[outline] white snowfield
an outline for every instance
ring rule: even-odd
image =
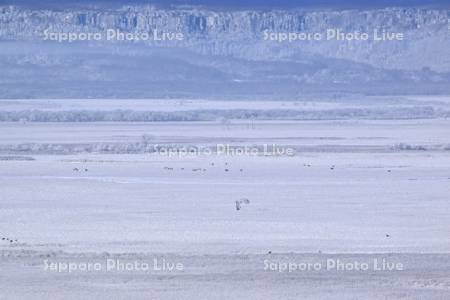
[[[376,299],[450,299],[450,139],[450,120],[445,118],[395,120],[240,120],[196,122],[0,122],[0,299]],[[85,102],[52,100],[50,107],[59,104],[65,112],[70,105],[88,110],[106,110],[129,105],[123,102],[105,101],[103,107],[90,106]],[[431,99],[418,97],[416,101],[448,110],[448,98]],[[231,149],[257,149],[259,153],[216,153],[218,145],[230,145]],[[271,102],[260,104],[267,110],[304,105],[292,102]],[[33,101],[14,102],[0,102],[0,110],[12,111],[12,106],[28,105],[31,110]],[[199,153],[168,154],[164,148],[199,148]],[[292,150],[293,154],[263,152],[265,146],[283,151]],[[201,101],[200,106],[217,109],[214,102]],[[142,101],[136,101],[136,109],[151,110]],[[249,199],[240,208],[236,211],[236,200]],[[42,109],[43,101],[37,101],[35,109]],[[238,103],[242,110],[248,104]]]

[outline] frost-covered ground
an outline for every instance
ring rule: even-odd
[[[450,207],[448,203],[450,181],[449,120],[443,118],[396,120],[245,120],[194,122],[60,122],[56,123],[2,122],[0,127],[0,296],[6,299],[69,299],[92,298],[128,299],[132,296],[143,299],[443,299],[450,297]],[[293,149],[294,155],[227,155],[214,152],[218,144],[263,149],[264,145],[276,145],[280,150]],[[105,271],[108,259],[141,264],[149,262],[152,271]],[[59,272],[45,269],[48,264],[58,262],[80,266],[97,263],[102,270]],[[369,270],[326,270],[327,261],[337,261],[368,264]],[[272,268],[283,263],[321,265],[321,270],[297,270],[281,272]],[[199,154],[169,155],[163,152],[164,147],[197,147]],[[417,98],[413,101],[447,109],[448,98]],[[296,103],[267,102],[260,105],[269,110],[278,109],[282,104],[291,107]],[[179,263],[184,270],[154,270],[154,258],[158,267]],[[103,107],[82,107],[93,110],[117,109],[124,103],[106,103]],[[218,109],[213,102],[193,103],[194,108]],[[137,101],[135,110],[150,111],[152,106]],[[64,112],[68,105],[86,105],[86,102],[60,102]],[[238,211],[235,202],[243,198],[251,200]],[[374,258],[381,267],[383,259],[387,264],[383,270],[374,270]],[[393,264],[402,264],[402,270],[388,270]],[[248,109],[247,103],[235,103],[239,109]],[[12,111],[4,101],[2,111]]]

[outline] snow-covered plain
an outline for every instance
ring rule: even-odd
[[[0,122],[0,296],[6,299],[79,299],[83,298],[140,299],[304,299],[445,299],[450,297],[450,191],[449,118],[375,120],[371,118],[342,120],[245,120],[186,122]],[[85,264],[98,263],[104,267],[108,258],[131,262],[150,262],[152,271],[91,271],[57,272],[44,269],[48,262]],[[2,111],[41,109],[47,102],[51,110],[61,104],[59,109],[106,110],[129,106],[129,102],[104,102],[104,106],[91,106],[82,101],[33,102],[0,102]],[[296,270],[292,272],[266,269],[266,263],[320,263],[323,267],[328,260],[351,262],[368,262],[370,270]],[[204,151],[220,144],[261,149],[266,145],[293,150],[294,155],[228,155]],[[189,109],[211,109],[250,108],[259,104],[199,102],[188,102]],[[201,153],[178,155],[169,155],[161,151],[164,147],[197,147]],[[403,270],[373,270],[374,259],[403,264]],[[433,99],[417,97],[415,101],[443,109],[448,109],[448,98]],[[269,110],[302,106],[293,102],[264,102],[260,107]],[[185,268],[175,271],[153,269],[154,258],[160,264],[181,263]],[[149,104],[137,100],[135,109],[146,111],[161,107],[170,111],[169,106]],[[245,197],[251,201],[237,212],[234,202]],[[155,152],[154,144],[163,147]]]

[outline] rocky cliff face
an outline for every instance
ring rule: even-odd
[[[9,6],[0,8],[0,38],[5,39],[42,39],[42,35],[45,30],[56,32],[101,32],[108,29],[118,29],[128,32],[150,32],[154,29],[171,32],[182,32],[186,38],[183,42],[175,45],[189,48],[199,53],[211,55],[226,55],[253,60],[284,59],[294,56],[300,52],[319,54],[326,57],[347,59],[389,69],[405,69],[412,70],[426,67],[436,71],[450,71],[450,32],[449,27],[450,11],[412,8],[396,8],[361,11],[356,10],[340,11],[217,11],[193,9],[161,10],[150,7],[125,7],[113,10],[97,9],[71,11],[29,10]],[[324,40],[285,42],[281,43],[271,40],[264,39],[264,32],[275,33],[324,33],[330,28],[340,30],[345,33],[371,33],[375,30],[404,34],[404,41],[369,41]],[[166,46],[174,46],[174,42]]]
[[[442,93],[448,90],[450,79],[450,32],[449,27],[450,11],[443,9],[395,8],[386,9],[335,11],[260,11],[225,11],[202,9],[158,9],[148,6],[129,6],[120,8],[58,9],[29,9],[12,6],[0,6],[0,65],[2,72],[0,92],[3,97],[65,96],[70,97],[113,97],[188,96],[228,94],[232,97],[243,94],[276,96],[284,93],[289,97],[309,91],[347,91],[383,93],[395,92]],[[104,34],[108,30],[137,34],[150,33],[181,33],[184,39],[166,41],[109,41],[101,40],[77,42],[44,41],[44,32]],[[300,38],[290,41],[280,41],[280,36],[294,34],[298,37],[321,34],[321,39]],[[345,38],[327,38],[328,30],[338,30]],[[391,35],[401,34],[403,38],[390,40]],[[354,37],[367,33],[366,41]],[[374,39],[375,29],[383,40]]]

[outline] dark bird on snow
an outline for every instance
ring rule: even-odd
[[[237,210],[239,210],[237,211],[241,210],[242,204],[249,204],[250,202],[250,200],[246,198],[242,198],[239,200],[235,201],[236,209]]]

